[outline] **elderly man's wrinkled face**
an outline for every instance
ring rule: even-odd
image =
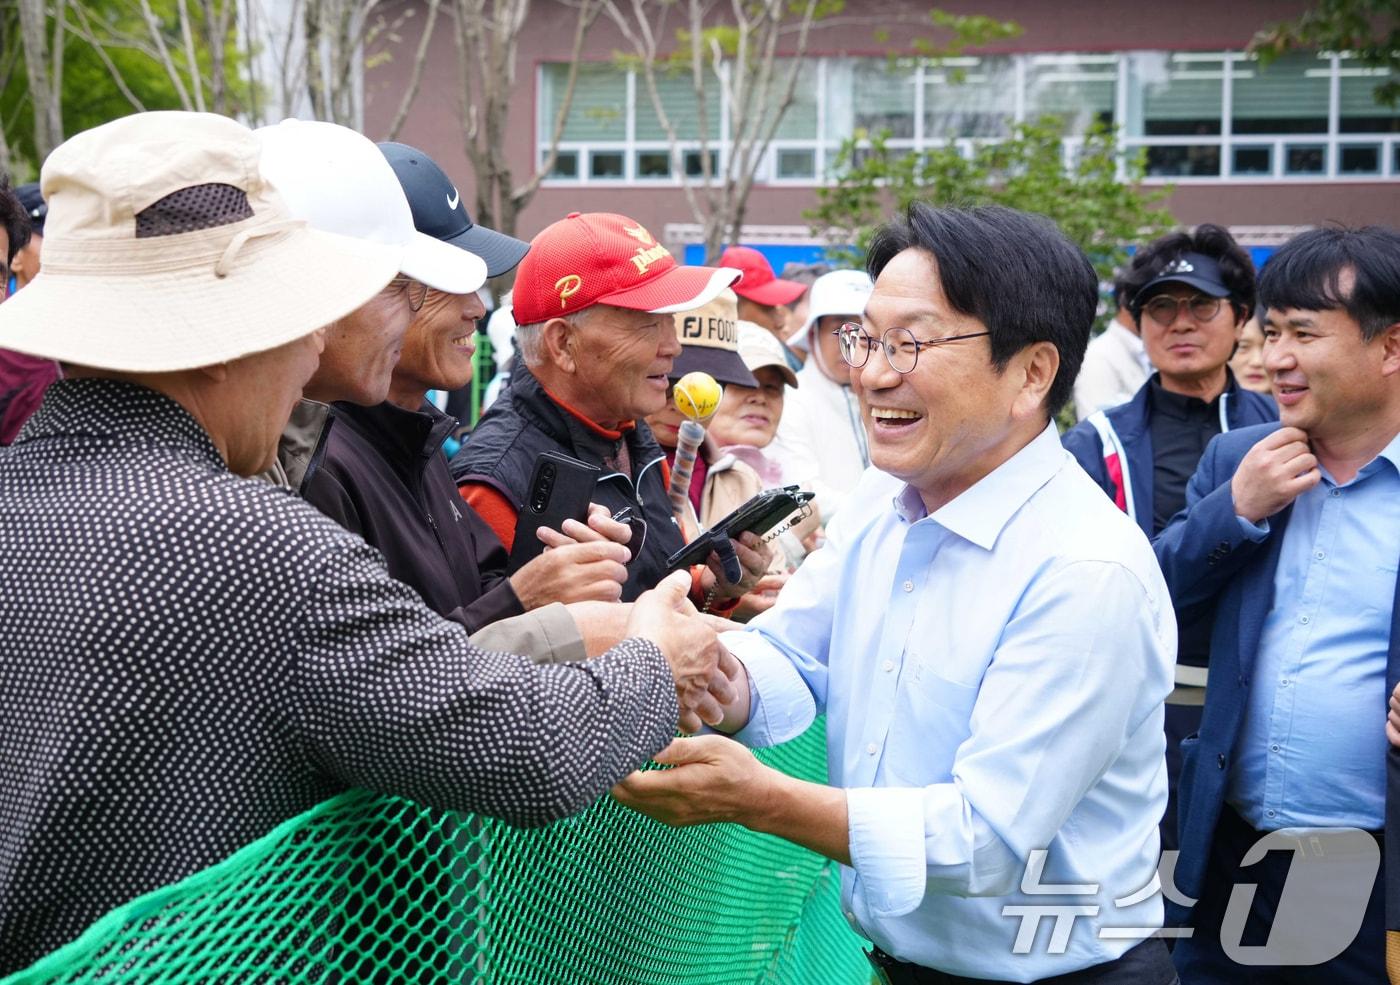
[[[412,316],[407,283],[403,278],[396,278],[367,303],[331,325],[327,330],[325,348],[319,368],[306,388],[305,397],[327,403],[342,400],[370,407],[384,401],[389,393],[391,378]]]
[[[681,352],[673,315],[638,312],[600,305],[590,310],[581,324],[573,327],[565,344],[574,368],[569,377],[570,393],[559,395],[599,424],[610,427],[655,413],[666,405],[673,360]]]

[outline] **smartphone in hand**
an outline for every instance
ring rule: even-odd
[[[524,502],[518,515],[515,537],[507,568],[512,574],[544,551],[544,545],[535,534],[541,525],[560,531],[565,520],[574,519],[586,524],[596,481],[601,472],[599,468],[554,451],[544,451],[537,457]]]

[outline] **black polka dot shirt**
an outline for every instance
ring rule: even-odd
[[[212,864],[327,797],[354,786],[410,797],[427,805],[490,814],[520,825],[538,825],[584,808],[670,740],[678,719],[673,679],[661,652],[650,642],[631,640],[589,663],[537,666],[523,657],[474,649],[463,628],[430,612],[411,589],[389,578],[379,553],[282,489],[230,474],[207,435],[178,404],[144,387],[75,378],[56,383],[13,447],[0,450],[0,976],[70,940],[111,907]]]

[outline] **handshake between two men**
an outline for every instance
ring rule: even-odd
[[[721,723],[726,710],[738,697],[733,686],[740,673],[739,662],[720,645],[717,633],[743,627],[728,619],[699,610],[695,603],[697,593],[708,601],[738,598],[756,589],[772,562],[772,550],[751,532],[731,541],[743,571],[739,582],[728,581],[718,558],[712,554],[707,564],[692,571],[680,570],[672,573],[632,603],[619,603],[627,574],[632,527],[612,519],[605,507],[593,504],[586,524],[567,519],[559,530],[541,526],[535,532],[547,550],[510,577],[512,585],[527,609],[546,601],[563,601],[577,625],[590,657],[602,653],[625,638],[641,638],[655,643],[664,655],[676,680],[680,731],[690,733]]]

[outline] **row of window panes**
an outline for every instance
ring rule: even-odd
[[[1229,175],[1221,175],[1221,146],[1217,144],[1146,146],[1148,173],[1155,176],[1180,177],[1267,177],[1275,175],[1276,157],[1283,177],[1325,176],[1328,172],[1328,143],[1286,141],[1278,148],[1273,144],[1234,143],[1229,150]],[[586,160],[588,179],[596,181],[627,181],[625,149],[560,150],[549,178],[556,180],[579,180],[581,160]],[[1382,176],[1385,148],[1382,143],[1341,143],[1336,146],[1338,175],[1345,177]],[[781,181],[800,181],[816,179],[818,172],[815,148],[780,148],[774,150],[773,179]],[[641,150],[634,153],[634,170],[630,180],[670,180],[673,176],[671,153],[664,150]],[[697,149],[682,152],[686,177],[702,176],[701,155]],[[1400,176],[1400,142],[1391,145],[1391,176]],[[717,150],[710,150],[711,174],[718,174],[719,162]],[[865,156],[860,149],[856,151],[857,163]]]
[[[1214,52],[1135,52],[1124,54],[1047,54],[947,58],[937,64],[887,59],[809,59],[800,66],[794,101],[777,130],[777,141],[838,141],[859,131],[887,130],[896,141],[1006,136],[1015,119],[1058,114],[1071,137],[1081,134],[1094,122],[1122,123],[1126,137],[1220,137],[1228,130],[1237,144],[1243,136],[1327,135],[1335,109],[1337,135],[1400,132],[1400,111],[1376,105],[1372,93],[1389,71],[1361,66],[1352,59],[1293,52],[1278,59],[1266,69],[1243,54]],[[642,77],[607,64],[582,65],[563,140],[593,144],[664,140],[667,136]],[[1215,141],[1203,141],[1199,147],[1150,147],[1149,172],[1163,176],[1220,174],[1220,152]],[[658,95],[669,122],[683,141],[697,139],[701,115],[687,76],[657,78]],[[808,149],[779,149],[774,168],[776,178],[812,178],[817,172],[816,154]],[[541,68],[542,127],[550,128],[568,66],[548,63]],[[1378,173],[1380,147],[1348,144],[1339,152],[1338,173]],[[712,139],[720,138],[722,117],[717,84],[706,88],[705,129]],[[620,175],[618,150],[598,151],[599,161],[589,161],[590,174],[601,179]],[[636,161],[636,177],[665,178],[671,174],[670,162],[647,150],[647,161]],[[1282,172],[1308,174],[1317,157],[1300,141]],[[1232,173],[1253,173],[1261,168],[1260,148],[1238,147]]]
[[[1199,177],[1221,177],[1221,146],[1217,144],[1147,146],[1147,173],[1156,176]],[[1328,173],[1329,143],[1285,141],[1281,145],[1281,173],[1285,176],[1322,176]],[[1379,143],[1340,143],[1336,145],[1337,161],[1336,173],[1341,176],[1378,176],[1383,173],[1384,145]],[[1243,143],[1236,141],[1230,147],[1230,177],[1271,176],[1275,174],[1276,145]],[[1400,177],[1400,142],[1392,145],[1391,175]]]

